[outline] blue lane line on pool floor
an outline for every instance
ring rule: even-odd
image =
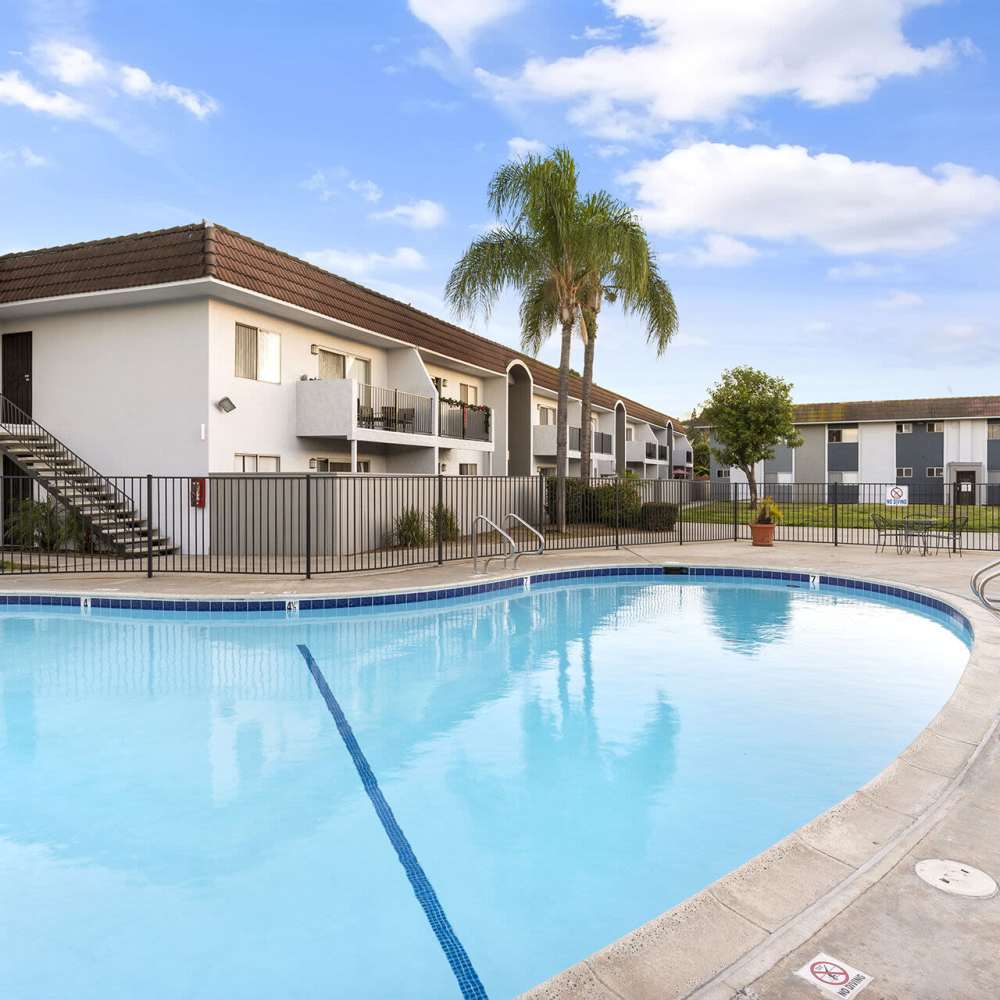
[[[329,686],[321,669],[306,645],[299,643],[298,648],[334,720],[340,735],[353,761],[364,788],[409,880],[410,884],[449,963],[465,1000],[488,1000],[487,994],[465,950],[448,920],[432,886],[380,789],[376,778],[335,696]]]

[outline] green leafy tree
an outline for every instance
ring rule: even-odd
[[[511,287],[521,296],[520,315],[523,342],[530,344],[558,325],[561,335],[557,419],[557,528],[564,531],[566,520],[565,480],[568,450],[568,392],[572,335],[578,321],[582,286],[587,274],[587,235],[583,230],[576,166],[567,149],[556,149],[546,156],[533,155],[503,165],[490,180],[487,202],[501,224],[474,240],[453,268],[446,287],[446,297],[459,315],[471,316],[479,311],[488,316],[502,292]]]
[[[772,459],[777,445],[783,442],[790,447],[798,447],[803,442],[794,425],[794,411],[791,396],[792,384],[751,367],[737,367],[724,372],[712,390],[701,420],[710,426],[717,445],[710,451],[722,465],[738,467],[747,478],[751,503],[755,508],[759,499],[754,469],[756,463]]]

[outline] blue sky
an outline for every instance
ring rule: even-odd
[[[800,401],[1000,392],[998,263],[1000,203],[1000,18],[989,0],[705,0],[697,5],[651,0],[540,3],[529,0],[379,0],[363,5],[300,2],[116,3],[80,0],[0,1],[0,253],[212,219],[447,317],[441,294],[450,267],[472,237],[490,223],[484,195],[491,172],[508,156],[565,143],[577,156],[585,189],[607,188],[643,213],[682,318],[676,343],[658,360],[635,322],[607,311],[596,356],[599,382],[686,416],[725,366],[750,363],[790,379]],[[516,301],[507,298],[480,332],[517,344]],[[554,341],[541,356],[555,360]]]

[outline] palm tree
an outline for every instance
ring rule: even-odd
[[[565,530],[565,478],[567,467],[568,385],[572,334],[578,321],[582,287],[588,271],[589,235],[584,231],[575,162],[568,150],[559,147],[546,157],[534,155],[503,165],[492,178],[488,192],[488,204],[502,224],[473,241],[453,269],[446,285],[446,298],[460,315],[471,316],[481,309],[488,316],[504,288],[516,288],[521,294],[520,315],[523,343],[539,343],[557,324],[561,331],[557,425],[557,493],[556,516],[558,530]]]
[[[645,321],[648,341],[654,345],[658,356],[663,353],[677,329],[677,312],[669,286],[660,275],[644,229],[633,211],[626,205],[602,191],[585,199],[584,212],[588,219],[587,231],[592,234],[587,277],[582,286],[580,334],[584,342],[584,363],[581,398],[581,476],[589,477],[591,470],[591,424],[594,357],[600,312],[604,302],[618,302],[627,315],[636,315]]]

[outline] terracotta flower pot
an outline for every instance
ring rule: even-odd
[[[758,546],[771,547],[774,543],[774,536],[775,526],[772,522],[768,524],[752,523],[750,526],[753,546]]]

